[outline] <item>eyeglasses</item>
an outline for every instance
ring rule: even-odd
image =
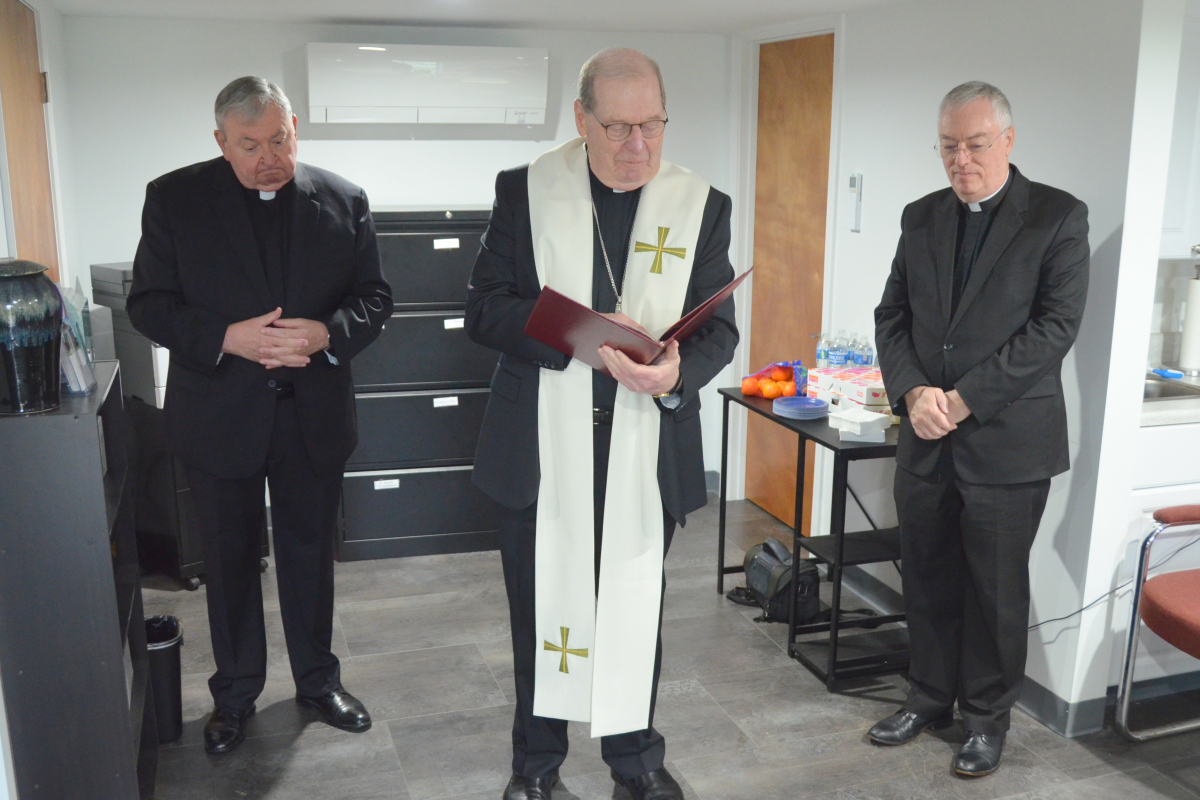
[[[624,141],[629,138],[634,127],[639,127],[643,138],[652,139],[661,136],[664,132],[667,119],[654,119],[635,124],[620,122],[607,124],[599,123],[605,130],[607,138],[613,141]],[[593,116],[598,121],[593,112]]]
[[[939,142],[934,145],[934,149],[944,160],[949,161],[956,159],[960,151],[964,151],[972,158],[979,157],[989,150],[1011,127],[1011,125],[1002,130],[989,144],[964,144],[961,148],[957,142],[950,144]]]

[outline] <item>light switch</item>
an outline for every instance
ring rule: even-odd
[[[863,177],[861,173],[850,174],[847,190],[843,195],[842,214],[845,226],[852,232],[861,232],[862,196],[862,189]]]

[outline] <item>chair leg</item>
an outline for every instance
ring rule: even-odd
[[[1114,722],[1117,732],[1124,738],[1132,742],[1139,742],[1200,728],[1200,719],[1186,721],[1135,731],[1128,726],[1137,649],[1141,626],[1140,609],[1144,586],[1150,566],[1151,549],[1158,536],[1169,526],[1165,523],[1156,526],[1143,542],[1133,587],[1131,603],[1132,609],[1126,639],[1125,649],[1120,680],[1118,685],[1116,709]]]

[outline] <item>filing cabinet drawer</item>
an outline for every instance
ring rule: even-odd
[[[437,391],[402,393],[360,394],[356,396],[359,443],[347,464],[359,468],[421,464],[425,466],[460,464],[474,459],[476,443],[490,392],[486,388],[460,391]]]
[[[360,472],[346,472],[343,483],[343,538],[345,542],[432,536],[494,531],[498,523],[498,505],[471,483],[472,466],[461,467]]]
[[[467,287],[474,262],[480,247],[480,238],[487,224],[453,225],[446,230],[429,230],[394,232],[380,229],[377,237],[385,279],[390,284],[395,305],[400,309],[461,307],[466,301]]]
[[[463,312],[419,312],[395,314],[386,323],[378,339],[366,348],[354,359],[352,369],[355,385],[360,390],[413,389],[439,387],[483,387],[488,385],[499,357],[497,352],[472,342],[465,333]]]

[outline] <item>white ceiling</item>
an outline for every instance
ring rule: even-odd
[[[585,30],[633,30],[729,34],[741,30],[817,15],[879,5],[891,0],[592,0],[586,3],[579,0],[51,0],[62,13],[69,15],[314,22],[461,26]]]

